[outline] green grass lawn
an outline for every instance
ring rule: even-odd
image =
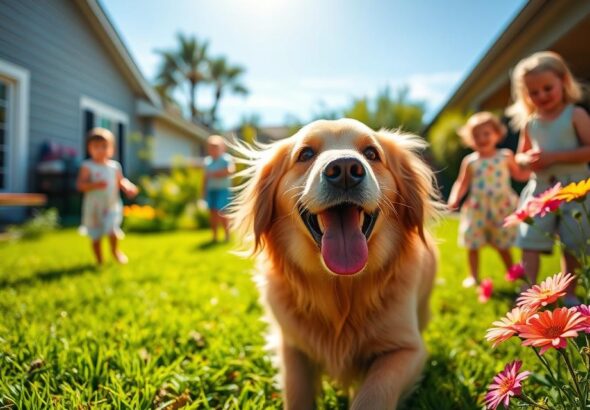
[[[230,246],[204,247],[210,235],[206,232],[180,232],[160,234],[129,234],[121,245],[132,261],[126,267],[109,263],[101,269],[94,268],[89,243],[72,229],[50,234],[38,241],[0,244],[0,409],[71,408],[199,408],[251,409],[282,407],[280,395],[275,384],[276,370],[264,348],[265,324],[257,293],[250,276],[253,263],[229,254]],[[514,339],[493,350],[483,337],[490,324],[505,314],[514,300],[516,285],[503,281],[504,271],[497,255],[486,249],[482,256],[482,277],[492,277],[495,284],[495,296],[488,304],[479,304],[474,289],[461,289],[461,282],[466,274],[466,252],[456,246],[457,221],[451,218],[441,222],[436,229],[440,242],[441,263],[432,300],[433,318],[425,334],[430,354],[423,382],[406,404],[408,409],[481,409],[483,394],[492,377],[507,361],[521,357],[527,370],[540,370],[533,355],[525,354]],[[343,408],[347,400],[326,380],[320,408]],[[543,258],[541,278],[559,271],[558,258]],[[541,377],[531,377],[524,388],[543,382]]]

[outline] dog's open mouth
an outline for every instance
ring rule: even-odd
[[[327,267],[333,272],[340,275],[351,275],[357,273],[366,266],[368,258],[368,247],[367,243],[373,229],[378,216],[378,212],[368,213],[356,204],[346,203],[325,209],[317,214],[313,214],[305,209],[301,208],[300,213],[303,221],[312,236],[320,248],[322,257]]]

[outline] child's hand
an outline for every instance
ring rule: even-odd
[[[458,201],[454,200],[454,201],[449,200],[448,204],[447,202],[447,207],[450,211],[454,211],[458,209],[459,203],[458,205]]]
[[[519,153],[515,155],[515,162],[522,168],[529,168],[531,164],[531,157],[528,152],[526,153]]]
[[[530,162],[530,166],[533,171],[543,170],[553,164],[553,158],[550,153],[545,152],[537,149],[538,150],[530,150],[526,152],[529,154],[531,160]]]
[[[137,196],[139,192],[139,191],[138,187],[134,184],[130,182],[126,183],[123,187],[124,192],[127,197],[127,198],[131,199]]]

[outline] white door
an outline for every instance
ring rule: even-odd
[[[11,85],[0,77],[0,192],[6,191],[10,191],[11,172],[10,155],[11,146],[10,142],[11,110],[10,111],[11,103]]]

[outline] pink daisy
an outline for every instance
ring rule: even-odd
[[[574,309],[585,319],[584,323],[584,327],[582,330],[586,333],[590,333],[590,306],[581,304],[573,308]]]
[[[494,378],[488,389],[488,392],[485,397],[485,404],[487,409],[496,409],[501,403],[506,408],[508,407],[511,396],[518,396],[522,394],[521,382],[529,376],[530,372],[526,371],[518,373],[522,365],[522,361],[516,360],[507,364],[502,372],[498,373]]]
[[[515,326],[519,333],[518,336],[524,340],[522,344],[524,346],[541,347],[540,355],[552,347],[558,349],[567,347],[567,338],[577,337],[579,331],[584,329],[585,318],[577,311],[564,307],[549,311],[543,311],[531,316],[526,324]]]
[[[508,339],[517,333],[516,326],[517,325],[525,324],[530,316],[531,316],[535,313],[525,308],[515,307],[503,318],[498,321],[493,322],[494,327],[488,329],[485,336],[488,341],[492,342],[492,346],[494,347]]]
[[[504,219],[503,227],[509,227],[516,226],[523,222],[528,223],[532,223],[532,218],[530,214],[530,207],[525,207],[515,211]]]
[[[561,183],[557,183],[556,185],[548,189],[530,200],[530,216],[533,217],[537,216],[542,217],[548,213],[552,212],[558,208],[565,200],[555,197],[560,192],[561,188]]]
[[[565,275],[561,272],[536,285],[534,285],[519,296],[517,300],[517,306],[526,307],[531,310],[536,310],[542,306],[544,307],[551,303],[555,302],[558,298],[566,294],[566,289],[575,278],[573,274],[569,273]]]

